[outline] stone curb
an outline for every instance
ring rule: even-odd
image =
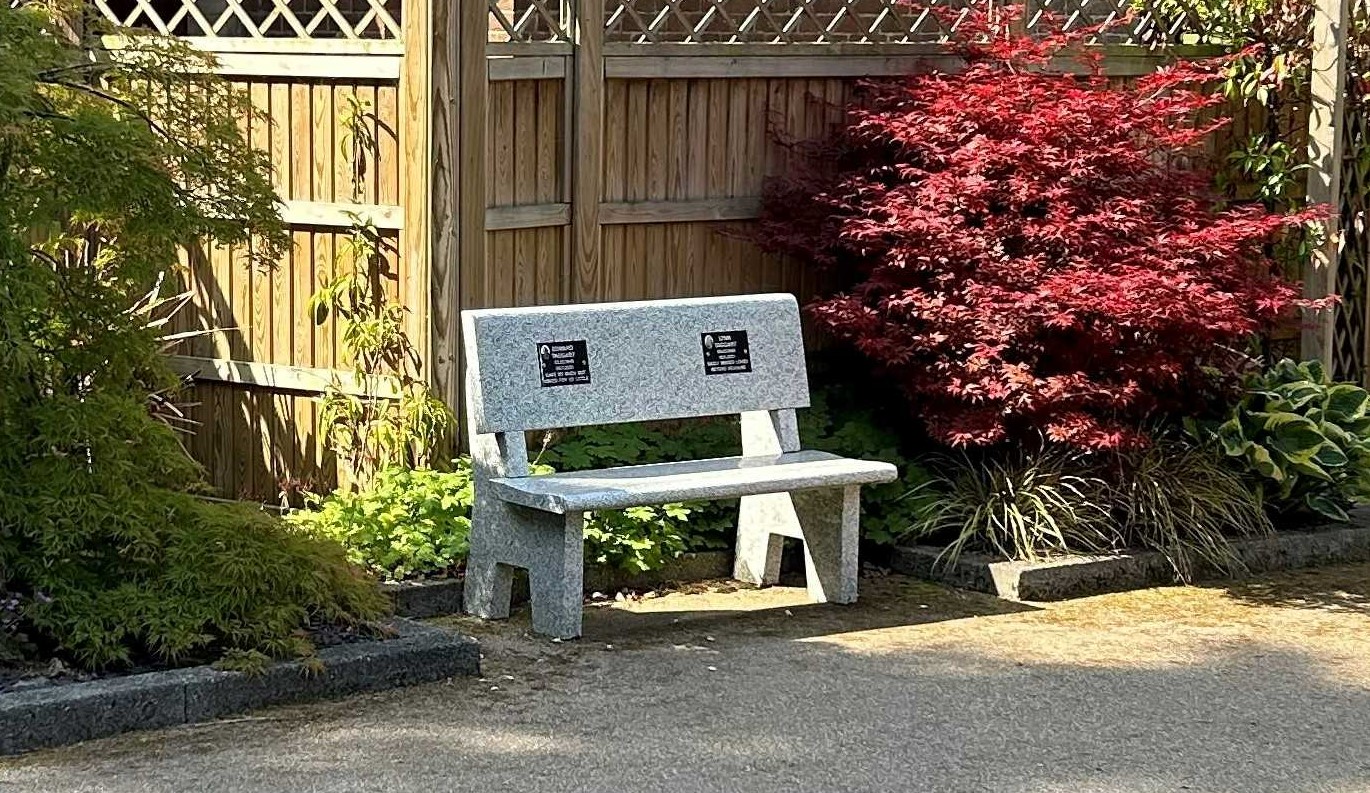
[[[0,756],[59,746],[124,732],[205,721],[264,706],[335,697],[436,681],[456,676],[479,674],[480,651],[473,638],[399,619],[393,623],[400,635],[389,640],[338,645],[320,650],[317,656],[324,666],[322,673],[309,674],[300,662],[277,663],[259,675],[222,671],[206,666],[156,672],[0,694]]]
[[[1159,552],[1144,552],[1095,557],[1071,557],[1042,562],[997,561],[985,556],[965,554],[951,566],[936,560],[942,549],[928,546],[897,547],[891,563],[894,570],[923,579],[1020,601],[1054,601],[1176,583],[1173,569]],[[1370,561],[1370,507],[1353,510],[1350,522],[1303,532],[1281,532],[1271,537],[1237,540],[1232,543],[1249,574],[1334,564]],[[1224,578],[1218,570],[1200,569],[1196,578]]]
[[[595,592],[611,593],[624,589],[647,589],[674,582],[683,583],[730,577],[732,573],[732,554],[726,550],[686,554],[669,562],[659,570],[635,574],[607,568],[586,566],[583,590],[588,594]],[[381,588],[395,601],[395,614],[404,617],[422,619],[461,613],[462,607],[463,578],[447,578],[422,581],[383,583]],[[526,580],[515,579],[514,602],[519,603],[527,601]]]

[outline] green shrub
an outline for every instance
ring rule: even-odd
[[[950,562],[969,549],[1003,558],[1033,561],[1060,555],[1105,553],[1131,549],[1153,549],[1165,555],[1181,580],[1190,580],[1198,561],[1223,571],[1241,568],[1229,538],[1268,533],[1271,529],[1259,496],[1212,451],[1173,441],[1159,441],[1139,450],[1104,454],[1072,452],[1058,448],[993,457],[949,459],[937,467],[944,472],[921,488],[914,536],[947,544],[942,558]]]
[[[429,469],[383,468],[366,488],[357,491],[339,490],[322,497],[308,496],[308,509],[291,512],[287,521],[342,544],[351,560],[390,580],[452,572],[463,562],[467,554],[473,493],[469,459],[458,460],[452,471],[440,472]]]
[[[22,620],[11,627],[26,633],[41,650],[66,656],[87,668],[120,665],[143,659],[174,661],[233,649],[256,650],[277,656],[309,652],[309,643],[298,634],[310,621],[358,622],[378,616],[383,605],[372,581],[347,563],[341,547],[290,531],[281,521],[253,509],[205,503],[179,490],[195,485],[198,469],[185,455],[171,429],[153,419],[137,396],[110,391],[93,394],[87,402],[52,398],[20,414],[32,422],[0,422],[0,552],[0,578],[6,590],[22,596]]]
[[[1334,520],[1347,520],[1346,508],[1370,496],[1370,395],[1362,387],[1349,383],[1330,383],[1320,362],[1299,363],[1286,359],[1249,381],[1242,398],[1223,421],[1215,425],[1189,421],[1188,428],[1195,437],[1212,442],[1250,482],[1274,513],[1286,515],[1317,515]]]
[[[371,581],[348,564],[338,545],[297,533],[258,511],[204,503],[183,492],[201,486],[199,470],[168,426],[149,414],[149,402],[179,382],[167,369],[147,313],[163,284],[174,282],[180,249],[213,246],[247,253],[244,265],[270,266],[287,248],[290,238],[279,221],[268,156],[244,141],[239,124],[249,111],[248,98],[214,75],[211,59],[167,37],[136,36],[119,59],[67,40],[48,6],[20,1],[0,13],[0,416],[0,601],[7,602],[0,653],[25,645],[93,667],[143,660],[175,660],[239,650],[276,656],[310,651],[303,631],[313,620],[355,623],[378,614],[383,604]]]
[[[249,506],[213,504],[170,490],[148,489],[138,494],[137,502],[123,504],[113,534],[100,542],[76,541],[71,555],[54,553],[20,561],[13,568],[34,594],[24,616],[52,648],[89,667],[129,664],[145,654],[156,660],[173,662],[235,650],[256,651],[275,657],[309,655],[313,648],[300,629],[313,622],[353,625],[382,615],[386,604],[371,579],[348,562],[339,546],[289,529],[279,520]],[[93,500],[77,499],[72,511],[89,508]]]
[[[882,461],[895,465],[899,472],[899,479],[889,483],[863,487],[861,526],[864,539],[876,544],[891,545],[911,532],[925,498],[922,487],[930,478],[929,473],[905,453],[903,439],[878,418],[875,410],[864,405],[859,395],[840,389],[826,389],[814,393],[810,408],[798,412],[800,436],[805,447],[854,458]]]
[[[558,435],[552,434],[538,459],[557,470],[570,471],[740,455],[740,432],[737,419],[708,419],[656,424],[635,423],[578,428]],[[722,550],[731,547],[737,512],[736,500],[667,505],[637,513],[642,519],[639,523],[625,514],[606,513],[593,515],[587,521],[587,558],[603,557],[620,560],[610,564],[631,571],[654,569],[665,559],[654,547],[660,544],[673,557],[684,551]],[[605,529],[616,526],[633,540],[628,544],[616,543]],[[623,555],[630,548],[636,552]]]

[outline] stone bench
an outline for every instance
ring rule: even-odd
[[[801,449],[794,409],[808,406],[809,394],[798,308],[790,294],[469,311],[462,314],[466,357],[467,419],[476,481],[465,588],[466,609],[483,618],[508,616],[513,567],[528,570],[535,632],[565,638],[581,635],[584,513],[685,501],[740,498],[734,577],[757,585],[777,581],[784,536],[803,541],[808,591],[815,602],[852,603],[857,597],[860,486],[896,479],[894,466]],[[532,476],[525,434],[532,430],[740,414],[743,456]]]

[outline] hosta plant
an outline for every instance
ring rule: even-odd
[[[1370,497],[1370,392],[1352,383],[1330,383],[1321,364],[1315,361],[1301,363],[1286,359],[1250,380],[1244,395],[1221,424],[1188,423],[1195,436],[1214,442],[1234,465],[1247,475],[1272,510],[1284,514],[1313,514],[1338,521],[1347,519],[1346,507]]]

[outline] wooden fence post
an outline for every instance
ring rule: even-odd
[[[460,273],[461,308],[479,307],[488,299],[484,287],[486,259],[487,155],[486,144],[488,117],[489,75],[486,51],[490,28],[490,14],[487,2],[473,0],[453,0],[460,3],[459,36],[459,86],[461,105],[458,123],[458,149],[461,162],[460,177],[456,184],[457,215],[460,232],[454,265]]]
[[[401,103],[399,149],[402,153],[401,194],[405,217],[401,240],[409,278],[403,289],[403,301],[414,315],[426,342],[416,345],[424,352],[423,373],[436,395],[456,410],[460,379],[457,369],[458,300],[456,270],[456,249],[459,232],[455,219],[455,184],[462,167],[457,156],[455,129],[461,99],[456,91],[457,19],[453,6],[460,0],[414,0],[406,5],[404,16],[404,60],[400,78]]]
[[[589,302],[606,299],[608,293],[601,253],[602,236],[599,213],[602,190],[605,68],[603,54],[604,24],[604,0],[578,0],[575,4],[573,75],[574,95],[571,177],[571,222],[569,238],[572,289],[569,296],[573,302]]]
[[[1323,245],[1313,252],[1304,274],[1304,296],[1310,298],[1322,298],[1336,293],[1342,233],[1340,225],[1342,160],[1343,148],[1342,132],[1345,121],[1346,38],[1349,15],[1348,0],[1317,0],[1313,20],[1311,64],[1311,95],[1308,136],[1308,160],[1307,197],[1310,205],[1326,205],[1325,229],[1326,235]],[[1302,358],[1320,360],[1332,373],[1336,311],[1329,310],[1306,317],[1301,339]]]

